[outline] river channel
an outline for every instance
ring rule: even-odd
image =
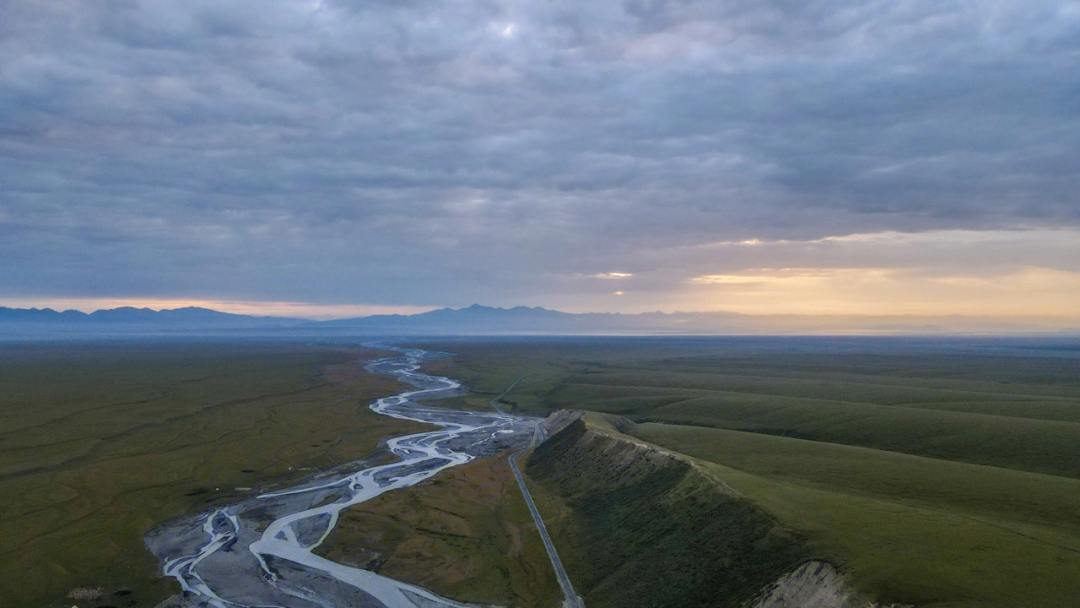
[[[436,430],[387,439],[387,449],[400,460],[389,464],[370,465],[363,462],[317,474],[293,487],[256,494],[196,514],[171,520],[146,535],[147,546],[162,561],[164,574],[178,580],[184,592],[175,605],[186,607],[245,608],[285,608],[438,608],[467,606],[420,588],[366,570],[324,559],[313,552],[335,528],[341,511],[387,492],[417,484],[441,471],[481,457],[528,445],[537,433],[538,419],[493,412],[460,411],[434,406],[430,402],[462,394],[458,381],[421,372],[421,363],[441,355],[417,349],[400,349],[400,355],[372,361],[365,367],[370,372],[390,375],[415,388],[370,404],[371,409],[380,414],[435,425]]]

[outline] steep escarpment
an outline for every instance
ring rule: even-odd
[[[569,423],[533,452],[527,462],[526,473],[546,491],[557,495],[569,508],[564,559],[577,590],[590,608],[641,606],[657,607],[745,606],[809,556],[805,546],[758,509],[686,460],[619,433],[607,420],[588,416]]]
[[[830,564],[818,561],[810,561],[782,577],[762,593],[761,599],[754,603],[754,608],[865,608],[870,604],[850,588],[840,573]]]

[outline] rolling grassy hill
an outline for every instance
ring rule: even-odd
[[[633,435],[716,465],[708,468],[744,496],[805,535],[820,555],[831,557],[846,566],[856,586],[883,601],[911,602],[921,606],[1080,606],[1080,585],[1075,584],[1075,573],[1080,571],[1080,480],[986,466],[965,464],[864,448],[710,428],[646,424],[634,428]]]
[[[564,408],[616,414],[636,423],[623,429],[638,438],[691,457],[742,496],[804,539],[814,556],[839,564],[858,589],[874,599],[938,607],[1064,608],[1080,604],[1080,457],[1080,348],[1062,341],[984,339],[954,340],[810,338],[613,339],[608,338],[441,344],[461,357],[443,362],[482,392],[526,374],[508,400],[516,410],[543,413]],[[589,568],[569,574],[589,580]]]

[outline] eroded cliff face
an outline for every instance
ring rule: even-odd
[[[611,419],[591,415],[552,419],[553,436],[535,450],[527,462],[526,473],[546,490],[558,496],[572,513],[562,524],[560,552],[577,590],[590,608],[646,606],[651,608],[704,606],[743,607],[751,605],[763,590],[805,561],[810,554],[804,544],[758,509],[686,459],[620,433]]]
[[[809,561],[783,576],[767,588],[753,605],[753,608],[915,608],[907,604],[878,604],[863,597],[849,586],[840,572],[830,564],[822,561]]]
[[[851,590],[844,580],[842,575],[830,564],[818,561],[809,561],[782,577],[766,590],[765,594],[754,604],[754,608],[865,608],[870,604]]]

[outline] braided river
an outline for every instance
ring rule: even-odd
[[[429,405],[433,401],[462,394],[460,384],[453,379],[422,373],[420,364],[441,355],[417,349],[399,349],[400,355],[372,361],[365,367],[370,372],[390,375],[414,388],[376,401],[369,406],[378,414],[435,425],[436,430],[387,439],[386,446],[398,460],[388,464],[368,465],[365,461],[317,474],[296,486],[240,498],[230,504],[169,521],[146,534],[147,547],[162,561],[164,574],[178,580],[184,592],[175,606],[227,608],[384,608],[438,608],[466,606],[419,587],[394,580],[370,571],[330,561],[312,552],[332,533],[343,510],[399,488],[416,485],[443,470],[512,448],[528,446],[538,435],[539,419],[494,412],[461,411]]]

